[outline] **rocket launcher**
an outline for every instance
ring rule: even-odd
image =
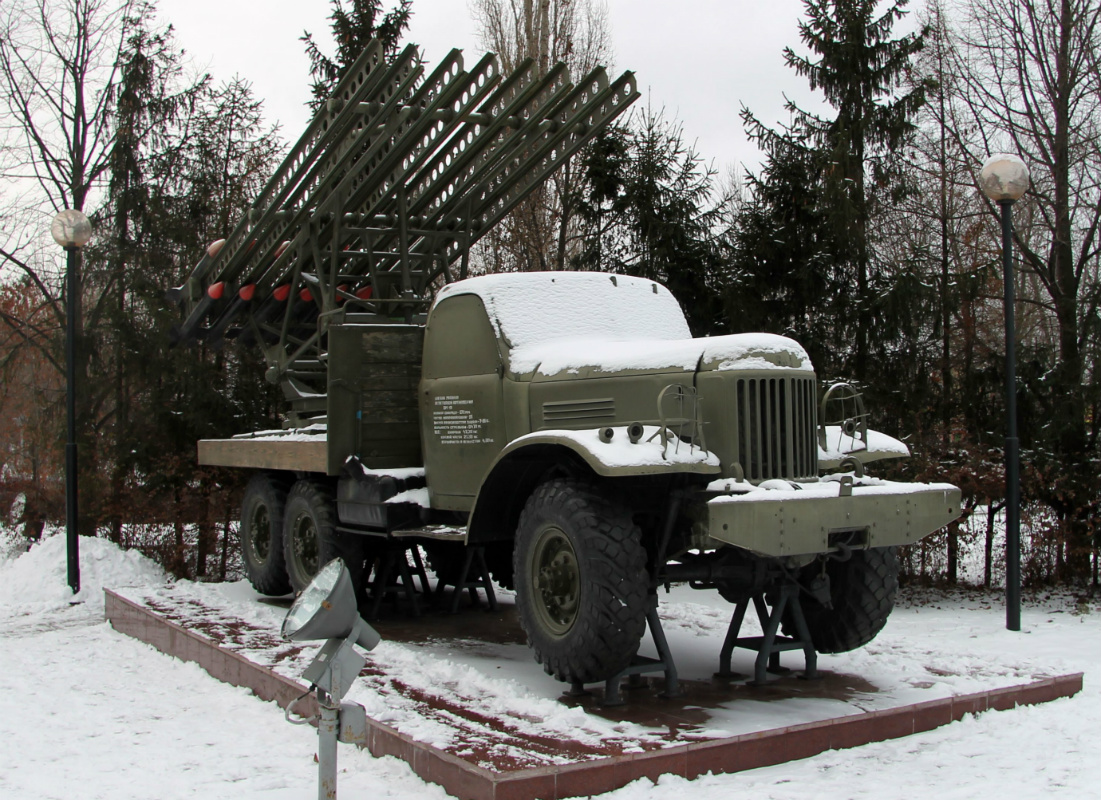
[[[565,65],[558,64],[541,76],[530,59],[505,76],[491,53],[466,70],[461,51],[454,50],[429,73],[416,47],[409,46],[388,62],[378,42],[370,42],[226,240],[212,245],[181,287],[168,291],[168,301],[180,305],[184,320],[173,329],[173,344],[203,340],[216,347],[226,338],[262,344],[271,375],[276,381],[297,373],[295,362],[324,363],[326,327],[349,316],[381,323],[412,319],[427,310],[435,285],[466,275],[470,247],[639,97],[631,72],[612,81],[600,67],[574,84]],[[307,388],[324,394],[324,384]]]

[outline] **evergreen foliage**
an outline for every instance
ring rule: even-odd
[[[884,205],[895,204],[908,189],[900,173],[900,151],[915,131],[913,116],[925,101],[926,85],[902,85],[912,58],[924,45],[924,32],[891,39],[893,27],[904,16],[907,0],[898,0],[876,17],[880,0],[804,0],[806,18],[799,26],[801,38],[813,55],[805,57],[786,47],[785,62],[822,94],[837,114],[829,120],[787,103],[793,118],[790,128],[772,132],[747,110],[742,111],[747,130],[767,154],[762,177],[752,181],[758,197],[750,206],[752,219],[742,226],[737,267],[753,284],[777,275],[791,275],[799,288],[796,303],[817,302],[795,312],[828,316],[816,323],[832,340],[830,350],[841,357],[841,370],[864,385],[874,376],[871,348],[891,337],[882,327],[894,321],[883,304],[883,278],[872,239],[874,219]],[[790,227],[794,203],[802,205],[801,223],[815,229],[796,232]],[[805,239],[793,251],[792,235]]]
[[[666,120],[663,114],[647,110],[627,126],[614,128],[599,138],[583,160],[585,187],[577,205],[586,230],[585,245],[572,264],[575,268],[604,270],[648,278],[665,284],[681,303],[695,335],[706,335],[722,329],[717,299],[724,254],[719,233],[723,222],[722,205],[713,199],[714,172],[684,140],[682,128]]]
[[[743,117],[751,136],[767,156],[759,175],[749,177],[750,197],[737,214],[731,242],[735,258],[724,291],[725,310],[733,332],[766,331],[791,336],[804,345],[821,375],[837,375],[841,368],[839,361],[844,354],[847,329],[842,323],[851,300],[850,287],[835,268],[838,246],[824,209],[824,191],[819,178],[822,170],[820,153],[787,130],[776,132],[763,126],[743,109]]]
[[[313,96],[310,107],[315,112],[330,95],[348,68],[360,54],[371,39],[378,39],[388,57],[396,54],[403,33],[408,27],[412,9],[412,0],[399,0],[396,6],[384,14],[382,0],[351,0],[350,8],[345,8],[343,0],[332,0],[331,30],[336,46],[335,56],[330,57],[324,53],[310,32],[305,32],[301,38],[311,63],[310,71],[313,81],[311,88]]]
[[[89,280],[102,276],[105,299],[99,346],[87,386],[103,396],[97,401],[102,462],[92,485],[110,484],[87,494],[96,500],[85,509],[90,517],[108,521],[117,534],[136,494],[176,507],[174,518],[200,522],[200,537],[195,570],[204,575],[216,510],[210,507],[210,496],[237,476],[196,469],[192,456],[197,439],[226,437],[245,429],[277,425],[275,397],[254,359],[230,353],[185,352],[167,348],[164,333],[177,313],[163,302],[165,287],[178,284],[209,243],[228,234],[272,168],[280,147],[273,130],[262,127],[259,103],[240,79],[215,87],[207,75],[191,83],[181,81],[180,56],[167,31],[152,31],[142,19],[135,19],[120,58],[120,80],[113,109],[115,131],[106,204],[97,215],[98,245],[89,254]],[[185,554],[178,546],[161,555],[178,573],[190,570]]]

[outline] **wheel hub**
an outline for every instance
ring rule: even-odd
[[[270,518],[266,507],[261,506],[254,513],[250,522],[249,539],[252,551],[258,563],[263,563],[268,557],[271,547],[271,529]]]
[[[310,576],[316,575],[319,569],[319,545],[317,528],[313,520],[309,515],[303,514],[295,521],[293,547],[295,555],[304,572]]]
[[[542,533],[533,551],[533,586],[536,611],[547,629],[556,635],[563,635],[570,630],[578,616],[580,588],[580,570],[575,551],[567,536],[559,528],[550,527]]]

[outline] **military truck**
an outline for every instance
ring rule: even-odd
[[[289,404],[285,428],[198,443],[199,463],[252,470],[243,501],[240,530],[244,563],[254,588],[271,596],[302,589],[329,558],[343,557],[363,598],[393,590],[379,574],[384,558],[424,550],[440,581],[456,588],[514,588],[519,617],[535,656],[549,673],[576,686],[662,668],[675,689],[675,669],[656,612],[658,587],[676,582],[717,591],[738,609],[722,652],[725,669],[734,645],[759,651],[757,677],[780,649],[803,649],[813,672],[813,654],[859,648],[879,632],[893,607],[898,568],[895,548],[926,536],[957,517],[961,493],[949,484],[891,483],[865,474],[867,463],[908,454],[904,444],[869,429],[861,397],[846,383],[822,391],[805,350],[787,337],[761,334],[692,338],[677,300],[654,280],[604,273],[548,272],[468,276],[470,247],[638,97],[630,72],[611,82],[600,68],[573,85],[561,64],[541,75],[530,62],[503,76],[491,54],[467,72],[457,50],[429,75],[412,46],[388,63],[373,43],[345,78],[230,238],[215,244],[170,299],[185,310],[173,341],[218,347],[228,339],[259,347]],[[761,617],[764,637],[738,639],[737,629],[750,603]],[[636,655],[649,623],[661,658],[649,661]]]

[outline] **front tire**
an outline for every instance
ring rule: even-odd
[[[882,630],[893,608],[898,588],[899,563],[895,546],[853,551],[847,561],[830,560],[826,567],[830,580],[831,609],[803,595],[802,607],[815,651],[823,653],[838,653],[851,651],[867,644]],[[821,567],[817,562],[804,569],[803,575],[807,583]],[[796,630],[790,614],[784,614],[784,632],[791,634]]]
[[[556,479],[540,485],[528,500],[519,520],[513,564],[520,621],[537,660],[560,681],[585,683],[607,680],[630,665],[645,630],[649,583],[640,531],[625,508],[606,497],[591,484],[569,479]]]
[[[285,567],[283,539],[284,517],[289,482],[272,473],[259,473],[253,476],[246,487],[243,500],[239,533],[242,557],[247,577],[251,585],[263,595],[277,596],[289,593],[292,589]]]

